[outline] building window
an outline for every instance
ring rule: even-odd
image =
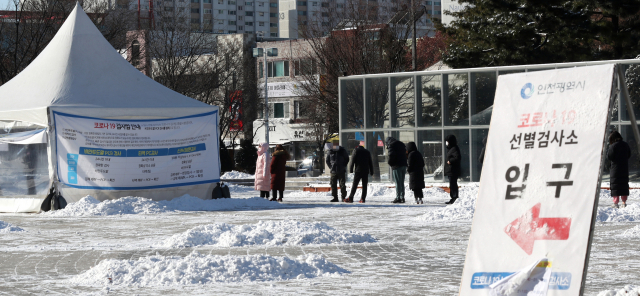
[[[253,26],[253,22],[246,22],[245,25],[248,26]]]
[[[230,29],[229,34],[234,34],[237,32],[235,30],[231,30]]]
[[[201,22],[200,21],[199,19],[191,19],[191,23],[193,24],[197,24]]]
[[[212,3],[212,0],[203,0],[203,3]]]
[[[224,21],[223,20],[219,20],[218,23],[219,25],[223,25],[224,23]]]
[[[264,7],[264,2],[258,2],[258,6],[260,7]]]
[[[322,7],[329,7],[329,3],[324,2],[324,3],[321,4]]]
[[[307,15],[307,11],[297,11],[298,13],[297,14],[301,16],[306,16]]]
[[[289,75],[289,61],[278,61],[274,62],[269,62],[267,63],[268,69],[268,77],[288,77]]]
[[[131,48],[132,48],[131,53],[132,51],[131,61],[132,65],[136,67],[139,66],[140,62],[140,45],[138,41],[136,40],[135,39],[132,43]]]
[[[236,5],[236,1],[228,1],[228,5]]]
[[[270,17],[273,17],[278,18],[278,13],[270,13]]]
[[[224,0],[218,0],[218,4],[222,5],[224,2]]]
[[[441,11],[434,11],[434,13],[432,14],[437,15],[441,15]]]
[[[204,9],[204,13],[207,14],[212,14],[212,9]]]
[[[168,11],[169,12],[174,11],[174,8],[172,7],[164,7],[164,11]]]
[[[238,30],[240,31],[244,30],[243,26],[238,26]]]
[[[243,6],[239,6],[238,9],[239,10],[243,10]]]
[[[344,4],[337,4],[337,8],[344,8]]]
[[[253,12],[247,11],[245,12],[245,16],[253,16],[254,15]]]
[[[243,16],[238,16],[238,20],[243,20]]]
[[[327,12],[323,12],[321,13],[322,17],[329,17],[329,13]]]
[[[218,10],[219,15],[220,14],[224,14],[224,10]]]
[[[264,16],[264,12],[259,12],[259,16]]]
[[[201,1],[197,0],[191,0],[191,3],[198,3]]]
[[[282,103],[270,103],[271,107],[270,109],[272,110],[270,116],[272,116],[272,118],[289,118],[289,104],[288,102],[284,102]]]
[[[266,24],[263,22],[259,22],[259,26],[263,26]]]
[[[270,27],[278,27],[278,23],[270,23]]]
[[[228,15],[236,15],[236,11],[230,11],[232,10],[228,11]]]
[[[278,37],[278,33],[270,33],[270,37]]]
[[[294,119],[306,118],[308,115],[306,114],[308,113],[304,111],[303,102],[301,101],[294,101]]]
[[[317,66],[315,60],[311,59],[304,59],[302,60],[296,60],[293,62],[294,70],[294,76],[307,75],[313,75],[317,74]]]
[[[274,7],[277,8],[278,7],[278,3],[270,3],[270,7]]]
[[[259,76],[259,78],[263,78],[264,76],[264,72],[263,63],[261,62],[259,62],[258,70]]]
[[[297,6],[307,6],[307,2],[305,1],[297,1]]]
[[[231,25],[236,25],[236,21],[228,21],[228,24]]]
[[[199,13],[200,12],[199,8],[191,8],[191,13]]]
[[[253,6],[253,2],[245,2],[245,5],[248,6]]]
[[[312,2],[312,6],[317,6],[318,4],[318,2]]]

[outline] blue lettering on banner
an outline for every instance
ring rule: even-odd
[[[68,174],[67,177],[69,183],[72,184],[77,184],[78,180],[77,179],[77,163],[79,155],[77,154],[67,153]]]
[[[560,290],[568,290],[570,286],[572,275],[571,277],[571,273],[565,272],[552,272],[550,281],[549,285],[549,289]]]
[[[117,157],[126,157],[126,150],[122,149],[104,149],[96,148],[80,147],[79,150],[79,154],[82,155],[100,156]]]
[[[71,184],[77,184],[78,182],[77,177],[77,173],[75,172],[68,172],[68,182]]]
[[[174,148],[170,148],[169,151],[169,155],[176,155],[189,153],[206,150],[206,147],[204,143],[194,145],[181,147]]]
[[[508,276],[514,274],[513,272],[480,272],[472,274],[471,289],[489,289],[489,286],[494,283],[499,281]],[[571,273],[563,272],[552,272],[550,281],[549,285],[549,289],[556,290],[568,290],[570,286],[571,280]]]
[[[160,149],[128,149],[127,152],[126,156],[129,157],[141,157],[160,156],[165,156],[169,153],[167,148],[162,148]]]

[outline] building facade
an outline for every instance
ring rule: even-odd
[[[252,33],[262,37],[278,37],[278,24],[279,20],[278,9],[278,0],[140,0],[140,7],[137,1],[128,2],[130,9],[135,10],[140,9],[140,15],[146,18],[152,13],[156,27],[177,23],[187,26],[193,31],[223,34],[246,33]]]
[[[268,42],[258,42],[256,48],[276,48],[279,56],[267,57],[267,63],[265,67],[263,58],[257,58],[256,63],[258,78],[258,94],[264,99],[265,68],[268,83],[267,90],[269,102],[269,141],[271,145],[280,144],[286,147],[292,156],[290,166],[298,165],[306,159],[318,153],[318,141],[313,136],[306,119],[307,115],[303,106],[305,96],[300,86],[308,78],[319,79],[318,67],[309,54],[311,49],[308,40],[291,40]],[[259,112],[259,119],[253,122],[254,138],[254,145],[265,141],[264,112]]]
[[[638,79],[640,72],[640,60],[618,60],[610,61],[536,65],[429,71],[364,75],[340,78],[340,143],[350,151],[361,144],[374,154],[375,178],[388,179],[388,168],[386,164],[387,151],[384,142],[387,137],[392,136],[406,143],[413,141],[424,156],[426,181],[443,182],[442,165],[446,154],[444,140],[447,135],[456,135],[463,158],[462,163],[463,173],[461,181],[479,181],[482,165],[479,157],[484,145],[483,141],[488,135],[498,75],[610,63],[621,64],[625,72],[635,116],[640,119],[640,85]],[[611,128],[619,131],[631,147],[632,156],[629,162],[632,179],[639,179],[640,161],[637,139],[634,138],[628,113],[630,107],[618,96],[611,114]],[[605,169],[605,182],[608,173]]]

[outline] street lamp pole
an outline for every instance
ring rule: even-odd
[[[277,48],[253,48],[253,56],[258,57],[263,56],[264,66],[264,99],[265,97],[264,106],[264,117],[265,139],[266,143],[269,144],[269,122],[268,87],[268,71],[267,56],[277,56]],[[270,164],[270,160],[269,149],[265,152],[266,156],[265,167]],[[267,168],[263,171],[266,177]]]

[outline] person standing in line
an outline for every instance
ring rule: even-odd
[[[350,194],[346,202],[351,203],[353,202],[353,198],[357,189],[360,180],[362,180],[362,189],[361,198],[359,203],[364,203],[367,195],[368,175],[373,176],[374,172],[372,159],[371,157],[371,153],[362,146],[358,146],[353,152],[351,157],[351,161],[349,167],[349,172],[354,173],[354,177],[352,186]],[[355,172],[353,171],[355,166]]]
[[[445,142],[447,150],[446,161],[444,165],[444,175],[449,177],[449,181],[450,195],[451,199],[445,204],[453,204],[458,198],[458,187],[457,180],[461,174],[461,155],[460,150],[457,144],[457,140],[454,135],[450,135],[446,137]]]
[[[626,207],[626,203],[629,192],[629,172],[628,161],[631,156],[631,151],[629,146],[623,139],[618,131],[611,131],[609,138],[609,147],[607,153],[608,160],[611,161],[610,172],[610,183],[611,195],[613,198],[613,208],[619,208],[618,204],[620,199],[622,200],[622,208]]]
[[[406,147],[404,143],[392,137],[388,137],[386,141],[388,153],[388,164],[392,169],[392,175],[396,188],[396,197],[391,203],[405,203],[405,195],[404,182],[405,176],[407,169],[407,154]]]
[[[260,191],[260,197],[264,198],[269,199],[270,190],[271,186],[271,174],[269,162],[268,151],[269,147],[268,143],[261,142],[257,152],[258,156],[256,164],[255,178],[254,185],[256,190]]]
[[[343,147],[339,146],[339,141],[334,139],[332,150],[330,150],[326,157],[326,163],[330,170],[331,180],[330,178],[331,190],[333,198],[330,202],[338,202],[338,196],[337,189],[338,181],[340,186],[341,196],[342,201],[344,202],[347,194],[346,185],[345,186],[346,178],[346,171],[349,160],[349,156],[347,151]]]
[[[422,189],[425,188],[424,175],[424,171],[423,169],[425,165],[424,160],[422,154],[418,150],[415,142],[409,142],[407,145],[407,156],[408,162],[407,171],[409,174],[409,189],[413,191],[414,193],[416,204],[423,204],[423,193]]]
[[[271,171],[271,183],[272,197],[269,201],[275,201],[282,202],[283,198],[283,191],[285,190],[286,170],[286,163],[290,158],[290,154],[286,151],[282,145],[278,144],[275,149],[271,163],[270,169]],[[277,193],[279,193],[279,197],[277,197]]]

